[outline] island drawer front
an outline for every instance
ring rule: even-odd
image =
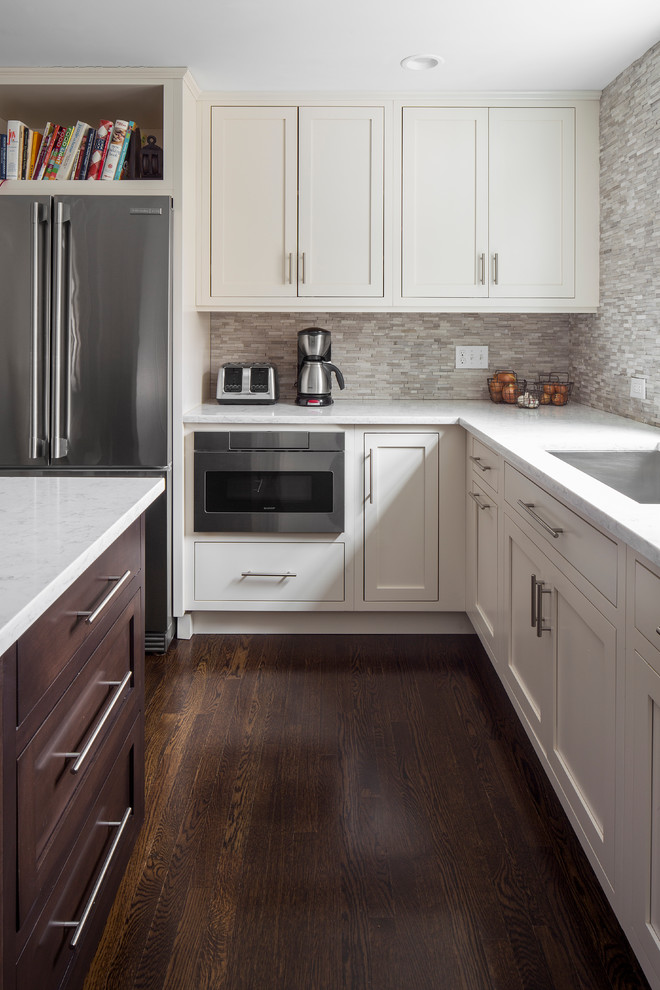
[[[18,673],[17,724],[21,723],[45,694],[50,690],[54,702],[65,685],[55,686],[55,682],[73,655],[86,641],[96,637],[96,641],[115,619],[130,596],[126,590],[141,567],[141,523],[138,519],[101,555],[18,641]],[[91,613],[104,602],[108,601],[97,617],[78,614]],[[128,574],[114,595],[113,590],[128,570]],[[77,670],[71,670],[69,680],[76,674]]]
[[[615,541],[606,536],[572,510],[507,464],[505,468],[505,498],[507,503],[564,558],[616,607],[618,597],[618,547]],[[562,530],[555,539],[548,530]],[[531,510],[524,508],[521,503],[526,504]],[[539,517],[543,522],[538,521],[534,516]]]
[[[267,543],[197,542],[195,546],[194,583],[196,601],[344,601],[344,545],[339,543]]]
[[[479,479],[480,484],[484,483],[488,485],[497,493],[500,489],[500,479],[502,467],[501,458],[491,448],[472,435],[468,448],[468,459],[475,477]]]
[[[636,559],[634,567],[634,624],[641,634],[654,646],[656,650],[660,651],[660,576]]]
[[[63,696],[17,760],[18,843],[18,903],[20,928],[39,894],[69,853],[72,840],[78,833],[89,810],[89,800],[113,762],[127,728],[126,721],[135,717],[143,691],[143,659],[135,656],[135,644],[142,641],[137,632],[142,622],[141,597],[139,591],[124,610]],[[89,745],[87,755],[79,758],[65,755],[80,753]]]
[[[89,962],[101,935],[104,923],[144,816],[143,776],[138,771],[143,762],[143,731],[141,719],[137,718],[133,724],[112,767],[106,777],[86,821],[51,893],[18,958],[16,986],[53,990],[60,986],[67,971],[75,966],[82,974]],[[80,920],[106,863],[107,869],[75,949],[70,945],[78,929],[64,926]],[[124,816],[126,823],[113,850]]]

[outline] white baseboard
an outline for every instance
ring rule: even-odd
[[[177,634],[179,639],[189,639],[193,633],[208,634],[222,633],[227,634],[399,634],[429,633],[434,634],[473,634],[474,630],[466,614],[462,612],[402,612],[394,613],[372,612],[324,612],[317,613],[279,612],[202,612],[187,613],[177,619]]]

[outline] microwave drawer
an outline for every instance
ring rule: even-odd
[[[343,602],[345,597],[344,580],[344,545],[340,543],[322,543],[196,542],[194,558],[194,592],[196,601],[274,602],[279,601],[322,602]]]

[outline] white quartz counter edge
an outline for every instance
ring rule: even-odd
[[[259,426],[369,426],[404,425],[409,427],[458,424],[477,436],[543,487],[615,537],[622,540],[660,566],[660,506],[639,504],[549,454],[549,450],[601,450],[660,449],[660,430],[573,402],[563,407],[548,406],[530,411],[484,401],[442,401],[412,400],[390,401],[340,399],[331,406],[312,409],[281,402],[270,406],[221,406],[209,403],[190,410],[184,417],[185,425],[206,424],[228,427],[232,425]]]
[[[0,562],[0,654],[10,647],[57,599],[145,510],[164,489],[164,480],[155,478],[1,477],[0,482],[0,544],[2,551]]]

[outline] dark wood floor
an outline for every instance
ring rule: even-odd
[[[84,990],[160,990],[599,990],[639,990],[647,985],[475,636],[217,637],[198,636],[147,662],[147,818]]]

